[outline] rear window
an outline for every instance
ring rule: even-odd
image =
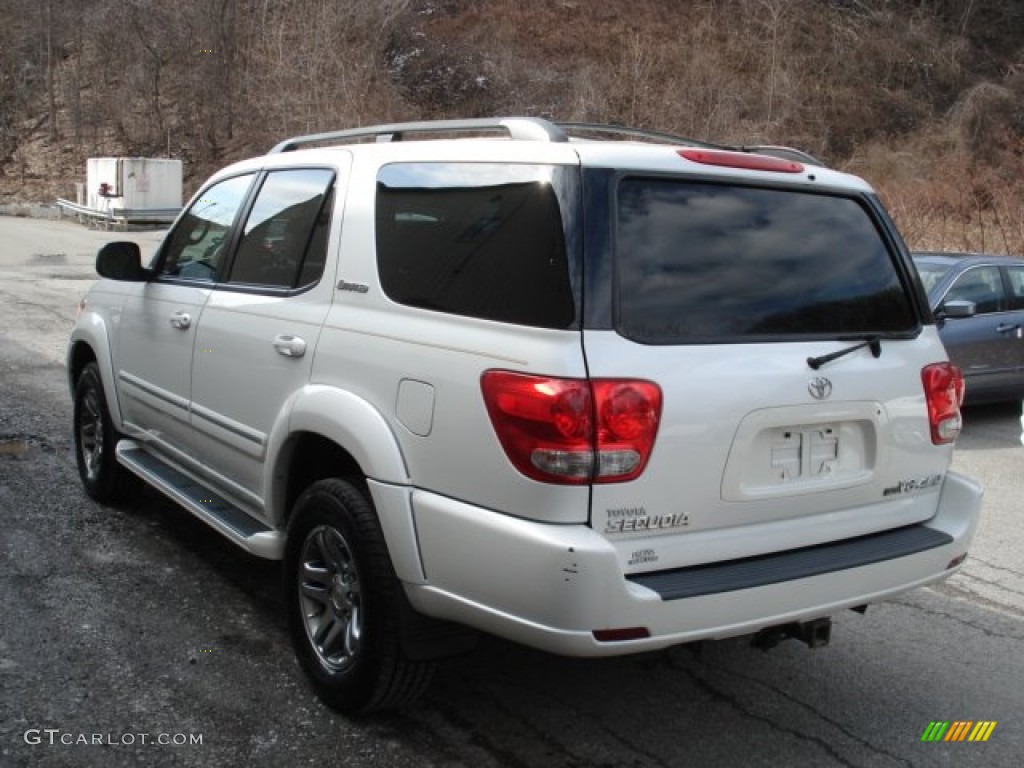
[[[559,329],[572,327],[576,317],[560,198],[566,196],[573,179],[570,170],[551,166],[477,163],[418,163],[385,165],[378,175],[376,210],[376,237],[379,275],[384,293],[395,302],[436,311],[531,326]]]
[[[616,237],[617,330],[628,338],[645,343],[733,341],[763,341],[792,336],[825,337],[912,332],[918,323],[888,250],[870,213],[857,200],[820,194],[673,180],[625,178],[618,187]]]

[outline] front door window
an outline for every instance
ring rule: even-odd
[[[231,178],[216,184],[204,191],[179,221],[167,241],[159,256],[158,276],[192,281],[215,282],[225,259],[231,227],[246,197],[252,178],[250,174]]]

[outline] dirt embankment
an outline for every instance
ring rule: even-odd
[[[284,136],[394,120],[505,114],[523,114],[654,128],[717,142],[794,144],[877,185],[913,246],[1024,252],[1024,4],[1007,0],[895,2],[888,0],[731,0],[683,4],[656,0],[336,0],[278,0],[253,4],[191,0],[152,0],[143,5],[115,0],[40,4],[34,0],[8,0],[0,10],[0,204],[72,197],[90,155],[171,156],[184,160],[188,193],[214,169],[239,158],[263,152]]]

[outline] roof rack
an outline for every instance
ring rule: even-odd
[[[612,124],[587,123],[583,122],[557,122],[556,125],[570,135],[589,134],[603,134],[613,136],[654,140],[660,143],[676,144],[708,149],[728,149],[725,146],[664,132],[628,127]]]
[[[761,154],[823,167],[826,165],[820,160],[801,150],[789,147],[770,145],[730,145],[704,141],[665,132],[614,125],[573,122],[559,122],[555,124],[571,135],[594,134],[654,140],[662,143],[675,144],[706,149],[716,149]]]
[[[408,134],[445,133],[504,133],[514,140],[540,141],[561,143],[569,141],[570,135],[602,134],[610,137],[645,139],[662,143],[709,149],[717,149],[762,154],[824,167],[824,163],[806,152],[788,147],[769,145],[729,145],[713,143],[664,132],[609,124],[578,122],[554,122],[534,117],[502,117],[396,123],[299,136],[284,140],[272,148],[269,154],[288,152],[306,146],[347,141],[372,139],[377,142],[392,142],[404,140]]]
[[[743,145],[735,148],[744,152],[766,155],[799,162],[810,165],[822,167],[826,167],[825,163],[819,159],[801,150],[785,146],[767,145]]]
[[[427,133],[494,132],[506,132],[510,139],[555,142],[565,142],[569,139],[564,131],[556,125],[543,119],[530,117],[507,117],[472,119],[412,122],[380,125],[294,137],[283,141],[272,148],[269,155],[295,150],[299,147],[342,140],[373,139],[378,142],[402,141],[408,134]]]

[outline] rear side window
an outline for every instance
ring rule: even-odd
[[[889,252],[870,213],[856,200],[828,195],[707,183],[625,178],[619,185],[617,204],[615,247],[618,332],[638,342],[659,344],[722,341],[765,341],[791,336],[832,337],[863,334],[912,332],[918,324]]]
[[[376,238],[379,275],[385,295],[399,303],[441,312],[538,327],[559,329],[571,327],[576,316],[560,199],[571,171],[553,166],[474,163],[458,164],[417,163],[387,165],[379,172],[376,205]]]

